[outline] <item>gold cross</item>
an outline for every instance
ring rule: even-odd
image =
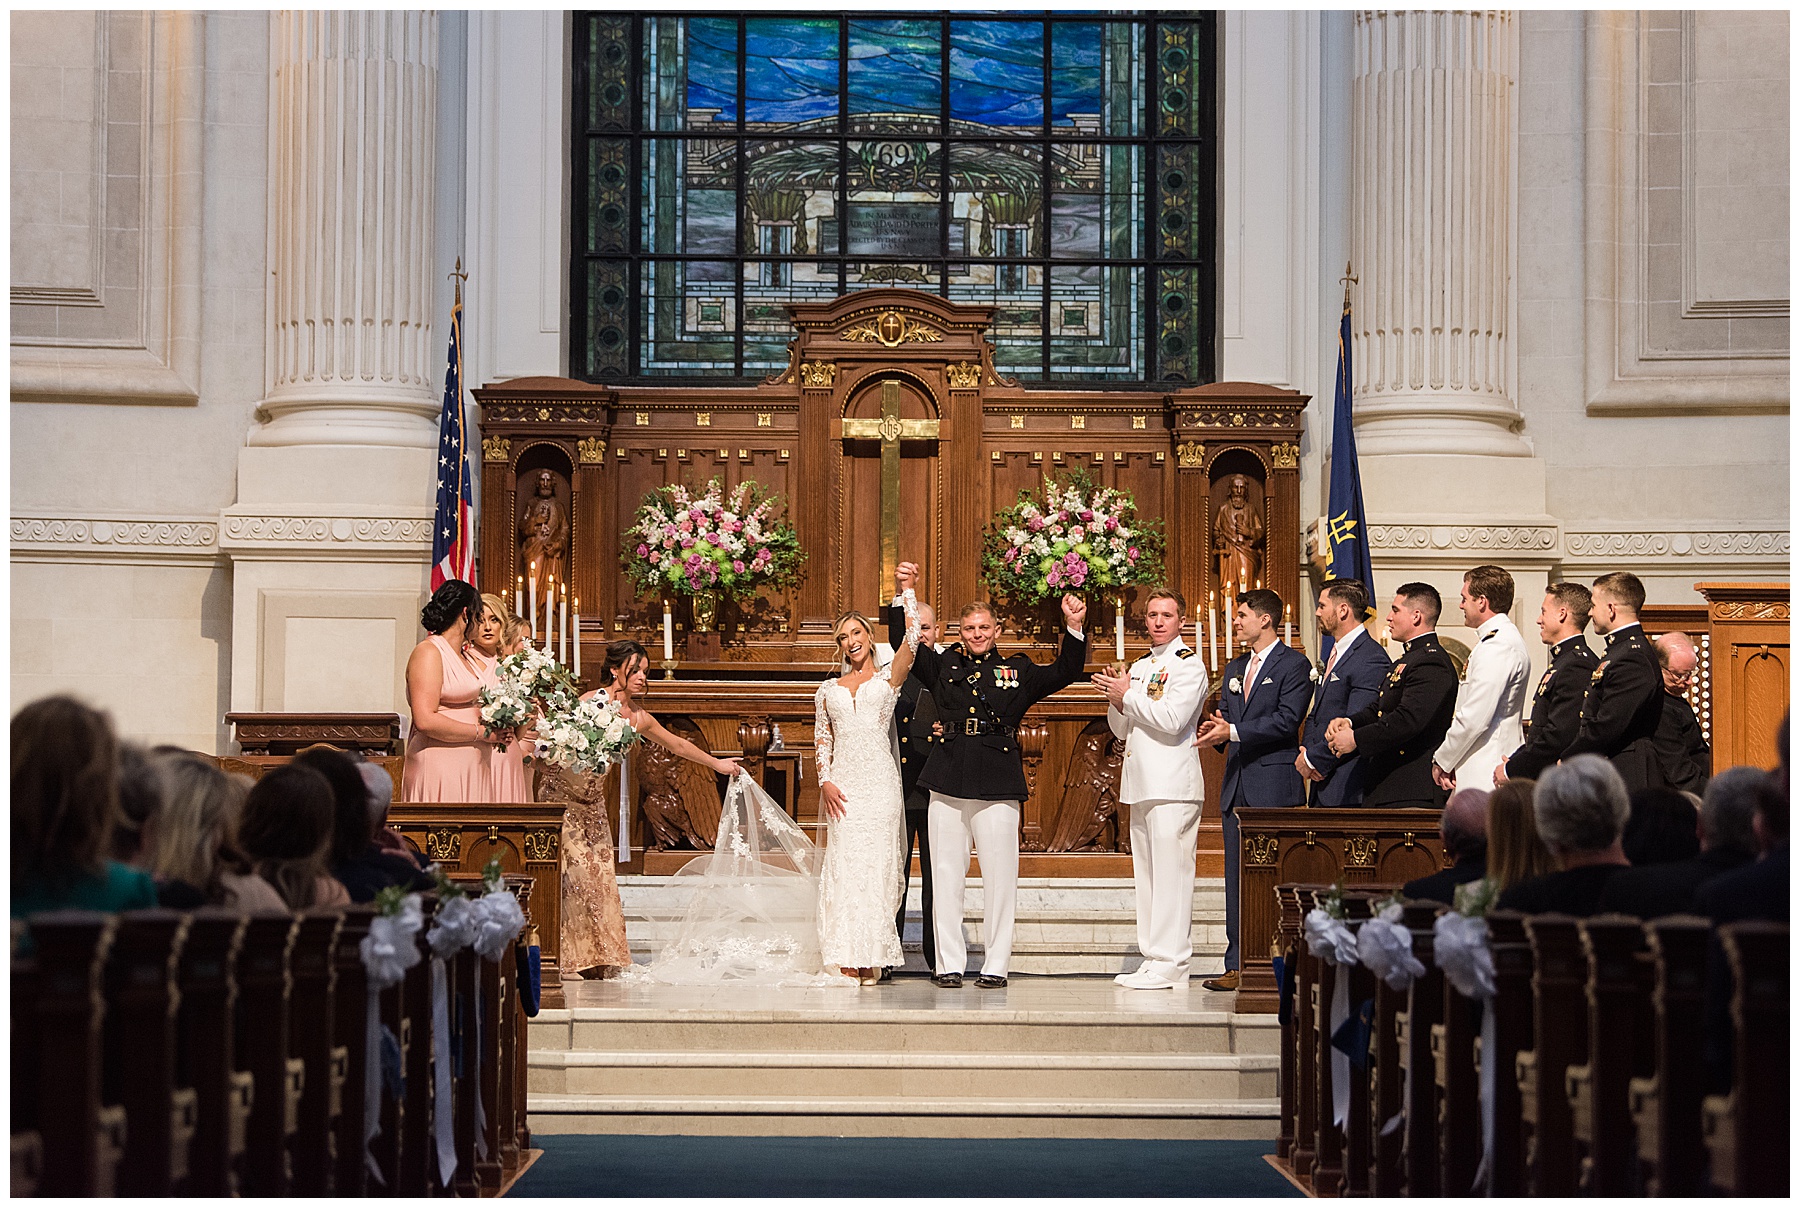
[[[883,342],[892,345],[898,344],[904,331],[904,322],[896,312],[889,311],[880,317],[878,325],[879,333]]]
[[[880,419],[844,419],[841,432],[846,439],[878,439],[881,445],[881,581],[876,587],[875,599],[885,599],[898,562],[901,442],[905,440],[936,440],[939,436],[939,420],[902,419],[899,414],[901,393],[899,382],[887,381],[882,383],[882,411]]]

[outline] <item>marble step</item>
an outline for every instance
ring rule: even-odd
[[[536,1051],[529,1054],[528,1087],[531,1096],[594,1096],[630,1100],[660,1095],[703,1100],[728,1097],[754,1085],[762,1097],[857,1100],[898,1097],[946,1101],[962,1098],[1052,1099],[1077,1093],[1083,1101],[1260,1099],[1275,1095],[1279,1059],[1276,1055],[1176,1054],[828,1052]]]
[[[1169,1099],[967,1098],[870,1097],[857,1099],[736,1095],[698,1100],[668,1096],[632,1098],[583,1095],[532,1095],[527,1124],[535,1133],[833,1136],[1020,1137],[1119,1137],[1165,1139],[1273,1139],[1278,1131],[1279,1103],[1275,1098],[1210,1100]],[[979,1172],[971,1172],[971,1187],[979,1185]]]
[[[998,1003],[987,1009],[917,1011],[866,1009],[834,1014],[826,1007],[803,1011],[749,1011],[690,1009],[678,1004],[667,1008],[599,1009],[582,1007],[544,1010],[531,1023],[528,1041],[531,1051],[763,1054],[793,1051],[798,1037],[807,1052],[942,1054],[1206,1055],[1213,1054],[1272,1056],[1280,1052],[1277,1017],[1188,1010],[1166,991],[1167,1015],[1152,1008],[1128,1015],[1089,1011],[1010,1010]],[[849,991],[818,991],[823,1000]]]

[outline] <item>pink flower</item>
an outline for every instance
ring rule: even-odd
[[[1084,521],[1092,521],[1094,514],[1091,509],[1083,509],[1080,513],[1080,518]]]
[[[1118,529],[1118,520],[1110,516],[1105,523],[1105,528],[1108,532]]]
[[[684,536],[681,540],[680,544],[683,549],[690,549],[694,546],[695,542],[694,538],[690,536]]]
[[[1086,574],[1085,567],[1077,570],[1070,576],[1070,582],[1075,586],[1079,587],[1085,582]]]
[[[1127,551],[1127,558],[1134,561],[1139,557],[1139,550],[1135,547],[1130,547]]]
[[[1084,539],[1086,534],[1084,528],[1078,525],[1070,529],[1068,536],[1070,540],[1079,542]]]
[[[649,547],[644,544],[640,544],[637,549],[637,556],[642,557],[647,557],[649,553]]]
[[[740,574],[746,572],[746,564],[740,560],[733,560],[732,567],[734,572]]]

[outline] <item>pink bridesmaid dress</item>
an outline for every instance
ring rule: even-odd
[[[404,802],[495,802],[492,768],[493,745],[478,741],[441,741],[424,734],[415,724],[408,737],[402,795]],[[483,682],[478,660],[473,668],[442,636],[433,634],[427,639],[437,645],[443,668],[443,681],[440,691],[439,712],[450,719],[480,725],[479,695]]]
[[[489,748],[489,766],[492,785],[492,801],[513,803],[534,801],[532,768],[524,762],[527,751],[527,743],[514,739],[508,741],[503,750],[498,747]],[[482,683],[487,686],[497,686],[497,660],[475,654],[482,666]]]

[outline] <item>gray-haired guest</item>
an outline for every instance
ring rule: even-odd
[[[1701,853],[1688,860],[1631,868],[1614,876],[1603,891],[1599,904],[1602,911],[1628,914],[1647,919],[1693,911],[1696,892],[1715,877],[1753,862],[1758,850],[1753,819],[1759,794],[1763,791],[1769,774],[1755,767],[1736,767],[1721,773],[1709,782],[1699,813],[1698,832]]]
[[[1454,903],[1455,891],[1459,885],[1478,880],[1487,875],[1487,806],[1490,793],[1482,788],[1465,787],[1452,794],[1440,819],[1440,832],[1445,852],[1454,862],[1452,866],[1404,884],[1402,894],[1407,899],[1437,901],[1449,905]]]
[[[1532,810],[1537,831],[1557,863],[1557,872],[1522,881],[1503,893],[1497,905],[1500,909],[1531,913],[1557,912],[1585,918],[1598,912],[1600,896],[1610,880],[1630,867],[1621,842],[1630,807],[1624,780],[1608,760],[1596,755],[1574,755],[1544,772],[1537,781]]]

